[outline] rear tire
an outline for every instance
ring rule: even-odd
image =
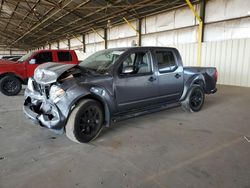
[[[67,137],[71,140],[78,143],[86,143],[91,141],[98,137],[102,129],[103,125],[104,115],[101,104],[98,102],[94,100],[90,99],[87,99],[82,101],[75,107],[70,115],[65,128],[66,134]]]
[[[22,84],[20,80],[14,76],[10,75],[3,77],[0,81],[0,91],[5,95],[10,96],[14,96],[18,94],[21,90],[22,88]]]
[[[197,112],[201,110],[203,106],[205,98],[205,96],[204,91],[202,87],[198,85],[192,85],[187,95],[185,100],[182,103],[182,108],[184,111],[193,112]]]

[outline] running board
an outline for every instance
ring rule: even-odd
[[[161,111],[172,108],[179,107],[180,105],[180,103],[178,102],[176,103],[169,104],[165,104],[154,106],[149,107],[147,108],[141,109],[131,110],[127,113],[123,113],[117,114],[112,118],[112,122],[117,122],[128,119],[136,117],[153,113]]]

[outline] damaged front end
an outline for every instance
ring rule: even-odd
[[[25,98],[24,107],[23,105],[24,112],[28,118],[32,120],[34,123],[39,124],[44,127],[54,130],[59,133],[63,133],[63,129],[64,125],[66,122],[66,118],[61,112],[57,105],[49,97],[49,89],[51,89],[51,87],[47,86],[43,86],[38,84],[31,78],[30,77],[27,89],[25,91]]]
[[[64,126],[66,123],[68,114],[70,111],[70,106],[74,97],[71,94],[69,96],[66,92],[67,89],[69,93],[71,93],[70,87],[71,88],[75,86],[71,81],[71,85],[63,84],[59,84],[57,80],[63,74],[68,70],[72,68],[75,65],[66,65],[55,63],[48,63],[40,66],[35,70],[34,78],[29,78],[27,87],[24,94],[25,100],[23,108],[25,115],[35,123],[48,128],[58,133],[64,133]]]

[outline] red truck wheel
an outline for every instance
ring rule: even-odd
[[[0,91],[5,95],[10,96],[14,96],[18,94],[22,88],[22,85],[20,80],[14,76],[11,75],[3,77],[0,81]]]

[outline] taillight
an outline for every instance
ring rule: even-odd
[[[215,73],[215,80],[217,83],[218,77],[218,72],[216,68]]]

